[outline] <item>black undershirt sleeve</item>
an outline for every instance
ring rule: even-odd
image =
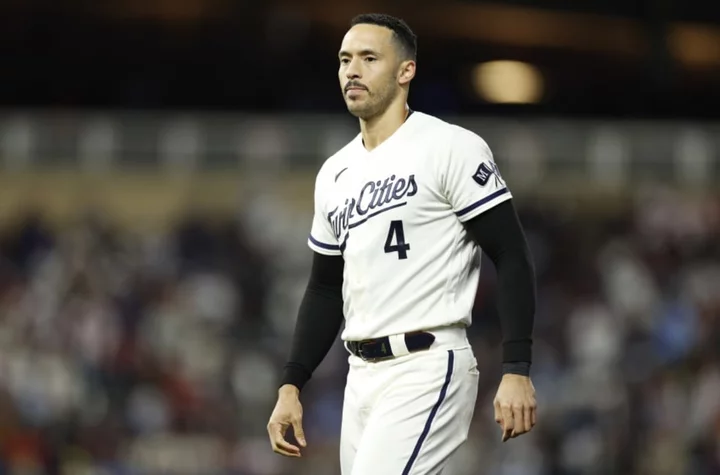
[[[498,308],[503,338],[503,373],[529,375],[535,307],[535,284],[533,268],[529,250],[518,218],[511,199],[464,223],[469,234],[488,256],[496,267],[497,279]],[[332,347],[344,320],[342,293],[344,262],[343,256],[326,256],[315,252],[308,284],[299,309],[290,354],[282,375],[281,384],[291,384],[302,389]]]
[[[497,303],[503,342],[503,373],[529,375],[532,358],[532,340],[536,299],[536,290],[534,269],[528,245],[512,200],[508,200],[464,223],[469,234],[494,264],[497,276]]]
[[[342,291],[344,264],[343,256],[330,256],[314,253],[310,277],[298,313],[290,354],[282,375],[281,385],[290,384],[301,390],[330,350],[340,330],[344,319]]]

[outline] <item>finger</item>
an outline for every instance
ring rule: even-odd
[[[537,423],[537,404],[534,402],[532,406],[532,412],[531,417],[532,415],[532,426],[534,427]]]
[[[496,423],[497,423],[502,426],[502,414],[499,403],[496,401],[494,404],[494,416]]]
[[[284,438],[283,433],[284,431],[281,425],[277,424],[273,424],[269,429],[272,447],[275,452],[283,455],[294,456],[300,456],[300,449],[296,446],[288,442]]]
[[[300,458],[301,454],[298,452],[293,452],[289,450],[283,449],[277,446],[273,446],[273,452],[288,457]]]
[[[503,423],[503,432],[502,441],[505,442],[510,436],[512,432],[514,427],[514,423],[512,411],[509,405],[502,404],[501,407]]]
[[[513,438],[518,436],[526,432],[524,420],[524,408],[522,404],[518,404],[513,406],[512,410],[513,412],[513,419],[514,423],[513,430],[511,436]]]
[[[302,427],[302,422],[300,418],[293,420],[292,424],[295,437],[301,447],[306,447],[306,441],[304,431]]]
[[[524,408],[524,415],[525,419],[524,419],[526,431],[530,431],[534,425],[533,420],[534,406],[531,402],[527,407]]]
[[[298,457],[300,456],[300,449],[296,446],[292,444],[281,438],[282,439],[274,439],[272,442],[273,451],[282,455]]]
[[[505,428],[503,429],[502,442],[505,442],[511,438],[512,434],[512,428]]]

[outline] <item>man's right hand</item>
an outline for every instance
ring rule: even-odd
[[[302,427],[302,417],[303,413],[302,406],[299,400],[299,389],[292,385],[283,385],[278,392],[278,400],[270,418],[267,428],[273,451],[279,454],[290,457],[301,457],[300,448],[306,446],[305,436]],[[285,440],[285,435],[289,426],[292,426],[295,437],[300,447],[296,446],[291,444]]]

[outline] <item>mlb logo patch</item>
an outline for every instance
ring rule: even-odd
[[[475,173],[472,178],[481,186],[485,186],[489,180],[491,176],[495,173],[495,169],[486,163],[482,162]]]

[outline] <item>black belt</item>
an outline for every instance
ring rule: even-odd
[[[392,352],[389,337],[380,337],[380,338],[358,341],[347,341],[347,349],[354,355],[366,361],[391,358],[395,356]],[[421,331],[404,334],[404,338],[407,348],[410,353],[428,349],[435,340],[435,336],[431,333]]]

